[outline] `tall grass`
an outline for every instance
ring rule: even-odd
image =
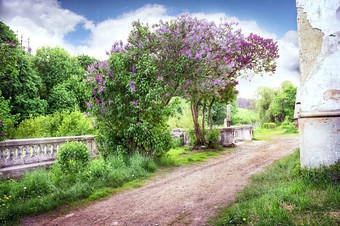
[[[235,225],[239,224],[262,225],[340,225],[340,186],[339,182],[340,172],[340,162],[336,165],[330,168],[325,168],[310,170],[300,169],[299,161],[300,157],[298,152],[289,157],[277,162],[265,172],[254,176],[251,183],[236,197],[236,201],[232,203],[222,211],[220,215],[213,217],[210,223],[216,225]]]
[[[76,173],[64,174],[58,167],[54,167],[50,170],[43,169],[39,169],[26,173],[23,177],[21,181],[9,180],[0,181],[0,225],[17,223],[23,216],[33,215],[55,209],[65,204],[71,203],[76,200],[88,198],[93,199],[97,198],[103,194],[103,192],[98,193],[99,190],[105,187],[114,188],[122,186],[125,183],[133,180],[139,178],[147,177],[150,172],[154,172],[157,168],[156,164],[153,160],[137,153],[126,159],[115,156],[109,156],[106,160],[99,158],[92,160],[84,171]]]
[[[66,204],[70,204],[84,200],[84,202],[94,200],[105,197],[113,193],[119,188],[128,184],[133,187],[138,187],[142,185],[133,182],[147,177],[159,167],[166,167],[186,165],[204,161],[211,157],[221,155],[222,151],[189,152],[185,147],[179,147],[170,150],[166,155],[159,159],[154,160],[137,153],[127,157],[111,155],[104,159],[99,157],[90,161],[84,170],[80,172],[64,173],[57,164],[53,165],[49,170],[43,169],[39,169],[26,173],[20,181],[12,180],[6,180],[0,181],[0,225],[9,225],[18,223],[22,217],[49,211],[60,207]]]

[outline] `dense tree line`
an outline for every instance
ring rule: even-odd
[[[90,57],[86,55],[82,55],[75,57],[71,56],[67,51],[59,47],[43,47],[37,50],[35,55],[31,55],[22,49],[16,36],[12,30],[4,23],[0,21],[0,42],[1,50],[0,55],[2,56],[1,63],[0,78],[0,104],[2,107],[0,115],[2,123],[0,125],[2,127],[0,134],[4,135],[10,127],[30,117],[50,114],[57,112],[78,110],[85,111],[86,106],[84,98],[85,94],[85,75],[87,67],[96,59]]]
[[[285,121],[289,122],[293,119],[296,96],[297,87],[296,87],[289,81],[284,81],[279,88],[263,87],[258,87],[256,94],[257,97],[256,102],[256,110],[259,119],[259,123],[276,122],[274,123],[280,124]]]

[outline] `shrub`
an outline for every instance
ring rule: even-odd
[[[209,148],[213,148],[214,149],[218,147],[218,143],[220,136],[220,131],[216,128],[214,128],[210,131],[205,131],[206,135],[206,144]]]
[[[55,137],[57,136],[76,136],[83,135],[96,134],[96,129],[93,128],[92,124],[92,120],[88,118],[81,112],[77,110],[72,112],[68,111],[60,112],[55,112],[54,114],[50,115],[33,117],[32,115],[27,119],[23,120],[16,128],[14,134],[14,139],[33,138]]]
[[[76,173],[83,169],[86,167],[90,159],[90,155],[87,147],[84,143],[77,141],[73,141],[71,142],[67,142],[61,146],[56,157],[56,162],[55,167],[60,168],[63,173]]]
[[[171,138],[172,142],[172,148],[182,147],[183,145],[183,137],[173,137]]]
[[[296,129],[295,125],[286,125],[282,126],[282,125],[279,127],[285,130],[283,133],[288,134],[293,133],[297,133],[299,132],[297,128]]]
[[[264,123],[262,126],[262,128],[268,129],[272,129],[276,128],[276,124],[274,123]]]

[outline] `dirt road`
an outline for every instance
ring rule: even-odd
[[[243,189],[250,180],[251,175],[260,171],[275,161],[291,154],[295,151],[298,146],[298,137],[286,136],[282,136],[272,141],[254,141],[237,146],[234,152],[228,153],[217,159],[214,159],[202,164],[189,167],[180,167],[169,173],[158,175],[152,178],[150,182],[146,185],[137,189],[121,192],[104,201],[95,204],[83,209],[75,210],[65,215],[54,219],[44,216],[32,218],[26,218],[23,222],[24,225],[204,225],[207,219],[218,212],[217,208],[221,206],[225,205],[233,200],[237,191]]]

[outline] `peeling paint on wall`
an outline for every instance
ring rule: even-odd
[[[320,29],[313,28],[310,23],[307,19],[307,13],[303,12],[303,8],[298,8],[298,15],[297,19],[299,36],[300,52],[300,71],[301,75],[300,82],[302,86],[310,76],[312,70],[313,70],[317,63],[318,56],[321,51],[323,42],[323,37],[324,35]]]
[[[327,90],[324,94],[323,96],[324,100],[335,99],[333,100],[340,101],[340,90]]]

